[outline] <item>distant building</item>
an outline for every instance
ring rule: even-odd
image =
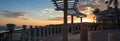
[[[102,23],[102,25],[101,26],[105,28],[108,28],[115,27],[116,23],[117,23],[117,19],[119,18],[119,19],[120,21],[120,17],[117,18],[118,13],[119,15],[120,16],[120,10],[120,9],[117,9],[117,12],[115,8],[109,7],[108,9],[103,11],[99,11],[99,9],[96,9],[96,13],[95,11],[94,14],[96,17],[96,22],[98,23]],[[113,25],[114,25],[114,26],[113,27]]]

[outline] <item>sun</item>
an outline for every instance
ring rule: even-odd
[[[86,19],[84,20],[82,21],[84,22],[93,22],[93,20]]]
[[[88,19],[83,19],[82,22],[94,22],[94,20]],[[75,23],[80,23],[80,20],[76,20]]]

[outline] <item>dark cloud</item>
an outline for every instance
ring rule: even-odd
[[[5,13],[1,15],[3,15],[8,18],[15,18],[23,20],[27,20],[29,19],[22,17],[26,15],[26,13],[24,12],[16,12],[6,11],[2,11]]]

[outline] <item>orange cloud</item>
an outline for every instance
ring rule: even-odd
[[[63,17],[57,17],[55,18],[54,18],[46,20],[40,20],[30,19],[27,21],[20,20],[14,19],[10,19],[0,18],[1,19],[0,22],[1,24],[0,25],[6,25],[8,23],[13,23],[17,25],[17,26],[28,25],[34,25],[43,26],[51,24],[63,24]],[[90,14],[85,18],[83,18],[83,22],[92,22],[94,20],[92,19],[94,15]],[[80,22],[80,19],[76,17],[74,17],[74,22]],[[71,17],[69,15],[68,17],[68,23],[72,22],[71,21]]]
[[[92,18],[96,15],[90,14],[88,15],[86,15],[88,16],[83,18],[83,22],[91,22],[96,21]],[[63,17],[58,17],[54,18],[48,19],[48,21],[58,21],[63,22]],[[74,16],[74,22],[80,22],[80,18],[78,18]],[[68,17],[68,23],[72,22],[71,21],[71,17],[69,15]]]

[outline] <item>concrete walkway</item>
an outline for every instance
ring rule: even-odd
[[[55,35],[44,40],[42,41],[62,41],[62,35],[61,34],[59,35]],[[80,38],[80,34],[76,34],[72,35],[73,34],[68,34],[68,41],[81,41],[79,40]]]

